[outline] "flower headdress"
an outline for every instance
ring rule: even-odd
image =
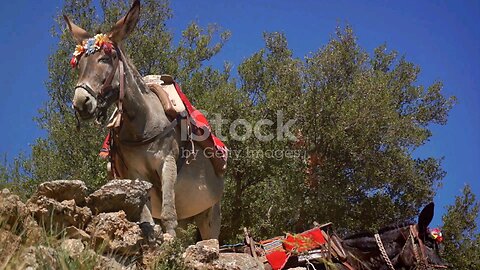
[[[443,235],[440,229],[436,228],[432,229],[429,229],[429,235],[433,240],[439,244],[440,243],[443,241]]]
[[[77,45],[73,54],[73,56],[70,61],[70,65],[74,68],[76,67],[78,63],[80,58],[83,54],[90,55],[102,49],[103,49],[106,54],[111,54],[113,49],[113,43],[106,34],[98,34],[93,37],[83,41],[81,45]]]

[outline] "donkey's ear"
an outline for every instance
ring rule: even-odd
[[[91,36],[88,32],[83,29],[72,22],[71,21],[66,15],[63,15],[64,21],[65,19],[66,24],[75,40],[76,40],[78,44],[81,44],[83,40],[90,38]]]
[[[429,225],[433,218],[434,214],[434,203],[432,202],[427,205],[424,208],[419,215],[418,221],[419,233],[422,234],[426,233],[428,225]]]
[[[118,44],[126,38],[134,29],[139,20],[140,8],[140,0],[135,0],[127,14],[117,22],[115,26],[112,29],[110,33],[110,39]]]

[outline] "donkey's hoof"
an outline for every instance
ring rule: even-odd
[[[154,226],[148,222],[143,222],[139,224],[139,228],[140,227],[144,237],[147,241],[147,243],[151,244],[155,244],[156,237],[155,236]]]

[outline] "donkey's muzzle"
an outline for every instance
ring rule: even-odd
[[[82,119],[85,120],[93,118],[95,114],[95,111],[97,107],[97,101],[95,97],[87,90],[88,88],[81,86],[77,86],[75,89],[75,94],[73,100],[73,107],[77,112]]]

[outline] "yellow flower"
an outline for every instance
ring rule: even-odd
[[[95,41],[95,45],[101,48],[103,44],[111,42],[107,35],[105,34],[98,34],[94,36],[96,43]]]
[[[75,57],[81,55],[85,50],[83,45],[77,45],[73,54]]]

